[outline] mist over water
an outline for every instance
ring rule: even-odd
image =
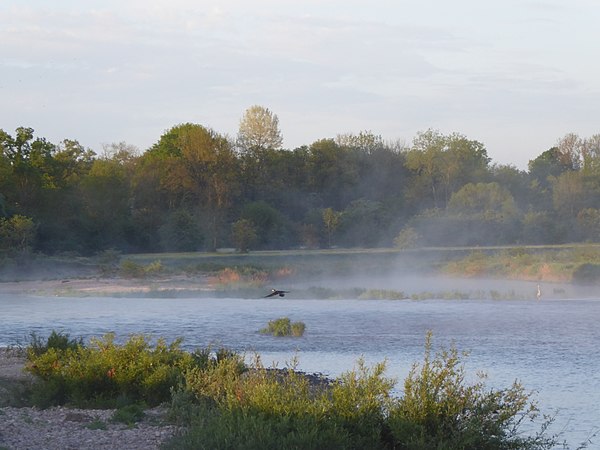
[[[265,366],[276,361],[281,368],[295,356],[299,358],[299,369],[334,376],[352,368],[361,354],[369,364],[387,359],[389,377],[397,377],[399,391],[412,363],[422,361],[425,336],[428,330],[433,331],[434,347],[455,345],[460,350],[469,351],[466,370],[473,375],[479,370],[487,371],[489,387],[504,388],[518,378],[527,389],[537,391],[542,412],[559,412],[553,432],[565,431],[565,437],[572,446],[584,440],[600,423],[600,350],[597,345],[600,339],[600,328],[596,325],[600,312],[600,300],[596,298],[565,298],[570,294],[560,287],[563,298],[543,298],[539,301],[533,300],[534,283],[517,284],[515,288],[531,293],[532,300],[509,300],[495,301],[487,299],[453,300],[330,300],[294,299],[293,292],[283,299],[145,298],[0,296],[0,345],[28,344],[30,333],[46,336],[53,330],[60,330],[85,340],[113,331],[121,342],[132,334],[142,333],[167,339],[184,338],[183,347],[189,349],[210,345],[227,347],[251,355],[258,351]],[[278,338],[258,333],[269,321],[283,316],[306,323],[306,334],[300,338]],[[415,286],[432,291],[446,288],[443,280],[415,279]],[[388,280],[385,289],[404,289],[409,294],[412,286],[398,277],[398,287]],[[356,279],[349,283],[377,289],[379,280],[370,277],[368,281]],[[330,286],[343,285],[343,280],[330,279]],[[467,287],[476,291],[476,285]]]

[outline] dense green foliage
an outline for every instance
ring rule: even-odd
[[[27,370],[41,381],[34,386],[33,402],[42,407],[59,404],[93,405],[97,404],[114,406],[124,399],[153,405],[166,401],[170,398],[170,389],[182,381],[184,372],[189,368],[196,365],[196,359],[179,348],[180,340],[168,345],[160,339],[153,348],[145,336],[133,336],[124,345],[119,345],[114,342],[114,335],[109,334],[100,339],[92,339],[90,345],[86,346],[80,341],[70,340],[67,334],[54,333],[49,337],[46,345],[41,345],[37,337],[29,349]]]
[[[123,143],[107,145],[102,151],[85,149],[77,141],[68,140],[55,144],[34,135],[34,129],[21,127],[12,135],[0,129],[0,256],[12,258],[27,252],[89,254],[114,249],[125,253],[212,250],[221,247],[235,247],[243,251],[303,247],[372,247],[397,245],[401,247],[512,244],[544,244],[586,240],[597,241],[600,233],[600,152],[598,135],[586,139],[569,134],[529,163],[528,172],[509,166],[492,164],[483,144],[457,133],[445,135],[431,129],[418,134],[411,145],[389,144],[370,132],[324,139],[293,149],[282,149],[277,117],[267,109],[255,106],[247,110],[236,141],[201,125],[188,123],[171,127],[143,154]]]
[[[46,343],[37,337],[29,350],[28,370],[37,377],[32,399],[41,407],[60,403],[118,407],[111,420],[132,425],[144,416],[144,406],[170,401],[170,418],[186,430],[164,446],[170,449],[415,449],[463,449],[551,449],[557,444],[556,438],[547,434],[548,419],[538,420],[538,408],[518,382],[506,389],[488,390],[481,376],[474,384],[467,381],[462,355],[454,348],[433,354],[431,336],[427,337],[424,362],[415,365],[404,382],[402,396],[394,395],[396,381],[385,376],[385,362],[369,367],[360,358],[355,368],[332,380],[297,372],[295,360],[288,369],[265,368],[258,357],[248,368],[242,356],[225,349],[214,351],[208,348],[191,353],[181,352],[178,341],[168,345],[159,340],[153,348],[143,336],[133,336],[122,345],[116,345],[112,335],[92,340],[89,347],[65,334],[53,333]],[[105,424],[96,422],[93,426],[101,429]],[[530,421],[541,427],[537,432]]]

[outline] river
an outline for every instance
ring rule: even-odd
[[[0,346],[28,344],[31,332],[46,337],[53,329],[86,339],[113,331],[121,342],[131,334],[142,333],[171,340],[181,336],[186,350],[209,345],[223,346],[252,355],[257,352],[266,366],[275,363],[282,368],[296,356],[301,370],[335,376],[352,368],[359,357],[363,356],[369,364],[387,360],[387,375],[399,379],[397,389],[401,391],[403,380],[413,363],[422,361],[426,333],[432,331],[434,349],[454,345],[460,350],[470,352],[465,365],[470,375],[482,370],[488,374],[488,386],[495,388],[509,387],[516,378],[529,390],[535,391],[542,412],[558,414],[551,431],[564,433],[563,437],[574,447],[589,437],[600,426],[600,299],[482,300],[313,300],[286,298],[261,299],[64,297],[41,297],[22,295],[2,295],[0,299]],[[306,323],[306,332],[302,338],[280,338],[259,334],[270,320],[285,316]]]

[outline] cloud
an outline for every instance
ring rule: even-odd
[[[518,140],[557,140],[556,125],[592,128],[592,106],[600,91],[600,68],[593,57],[598,9],[592,1],[576,0],[571,3],[509,0],[491,5],[471,0],[460,0],[450,3],[432,0],[397,2],[381,0],[373,4],[352,0],[308,0],[301,2],[227,0],[218,2],[182,0],[78,1],[7,0],[0,8],[0,93],[6,106],[0,113],[0,127],[7,129],[36,125],[48,139],[71,137],[97,149],[99,142],[127,141],[143,149],[157,140],[164,130],[180,122],[194,121],[234,135],[242,113],[251,104],[265,104],[280,116],[286,146],[293,147],[342,132],[369,129],[389,139],[401,138],[410,141],[415,132],[431,127],[468,133],[502,153],[506,147],[518,147]],[[538,151],[529,141],[522,152]]]

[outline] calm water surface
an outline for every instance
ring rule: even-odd
[[[297,355],[302,370],[334,376],[352,368],[357,358],[363,355],[369,364],[387,359],[388,375],[403,380],[413,362],[421,362],[426,332],[432,330],[436,349],[454,343],[458,349],[471,352],[466,365],[470,374],[480,370],[487,372],[489,387],[504,388],[518,378],[528,390],[535,390],[543,412],[559,412],[553,432],[565,431],[564,437],[574,446],[588,437],[600,424],[600,326],[600,299],[572,300],[513,301],[471,300],[452,301],[448,300],[411,301],[255,299],[187,299],[0,296],[0,346],[26,344],[32,331],[44,337],[52,330],[62,330],[74,337],[89,338],[113,331],[121,341],[135,333],[144,333],[170,340],[183,336],[185,349],[214,344],[249,353],[259,352],[265,365],[275,362],[281,367]],[[307,329],[303,338],[277,338],[257,333],[269,321],[283,316],[306,323]]]

